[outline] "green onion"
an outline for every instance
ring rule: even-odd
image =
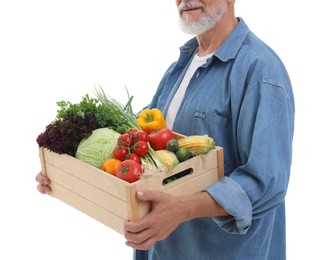
[[[98,89],[96,88],[95,92],[96,98],[100,101],[102,105],[106,107],[106,113],[110,113],[109,117],[114,118],[120,124],[119,126],[123,129],[124,133],[127,129],[132,128],[142,131],[142,130],[137,121],[136,115],[133,112],[132,108],[131,103],[133,99],[133,96],[129,96],[128,90],[126,89],[128,96],[128,101],[124,107],[119,102],[112,98],[108,98],[101,86],[99,84]],[[147,155],[142,158],[144,162],[154,169],[163,167],[163,165],[156,156],[155,151],[151,147],[149,143],[149,151]]]

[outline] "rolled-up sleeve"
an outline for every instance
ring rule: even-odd
[[[252,208],[251,203],[247,195],[240,185],[230,178],[224,177],[214,185],[210,186],[206,191],[231,215],[224,217],[216,217],[212,219],[222,228],[226,231],[232,233],[238,233],[243,234],[247,231],[251,224],[252,218]]]

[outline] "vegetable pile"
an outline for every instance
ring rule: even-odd
[[[65,101],[57,102],[58,109],[56,117],[36,139],[39,147],[43,147],[59,154],[68,154],[91,165],[128,182],[138,181],[143,174],[149,172],[149,174],[162,170],[171,169],[179,163],[199,154],[206,153],[215,148],[214,140],[206,135],[186,137],[176,140],[173,132],[167,128],[162,112],[157,109],[144,109],[137,116],[133,113],[131,105],[133,97],[129,97],[127,104],[123,106],[114,99],[108,98],[101,87],[95,91],[96,98],[90,98],[88,94],[82,97],[81,101],[75,104]]]

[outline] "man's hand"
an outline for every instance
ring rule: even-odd
[[[35,179],[38,183],[37,188],[39,192],[43,194],[47,194],[51,193],[50,181],[49,178],[48,178],[41,173],[43,172],[39,172],[36,176]]]
[[[174,231],[177,227],[184,219],[184,210],[183,202],[177,197],[158,191],[145,190],[137,193],[138,199],[142,201],[151,201],[152,205],[152,211],[138,221],[134,222],[125,221],[124,226],[124,235],[126,239],[126,245],[138,249],[146,250],[156,243],[158,241],[167,238],[170,233]]]

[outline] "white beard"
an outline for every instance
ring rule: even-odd
[[[201,17],[199,21],[194,21],[190,15],[183,14],[185,15],[183,16],[179,15],[179,17],[178,24],[182,31],[188,34],[195,35],[199,35],[213,28],[216,24],[222,17],[226,11],[228,6],[226,1],[221,1],[220,5],[215,7],[213,10],[209,10],[205,9],[204,12],[203,16]],[[196,0],[192,0],[190,1],[182,1],[178,8],[179,14],[183,7],[200,7],[204,8],[201,2],[199,2]]]

